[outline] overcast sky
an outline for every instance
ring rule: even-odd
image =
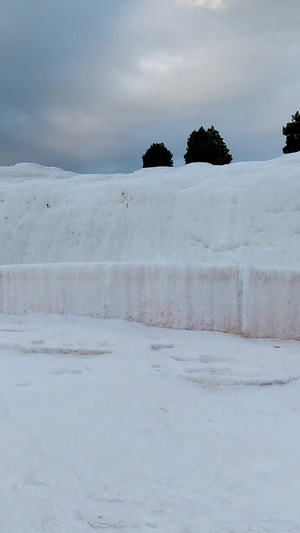
[[[142,155],[153,142],[163,142],[174,155],[174,165],[183,165],[187,139],[192,130],[213,125],[220,133],[236,161],[269,159],[281,156],[285,140],[281,128],[300,107],[300,0],[0,0],[0,117],[0,165],[9,165],[25,161],[60,167],[80,172],[128,172],[142,167]]]

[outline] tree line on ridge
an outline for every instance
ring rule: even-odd
[[[185,163],[188,164],[194,162],[206,162],[215,165],[222,165],[229,164],[232,160],[232,156],[226,144],[218,131],[212,126],[207,129],[200,127],[198,131],[194,130],[190,135],[187,141],[186,153],[184,155]],[[148,149],[142,157],[143,163],[143,168],[162,166],[173,167],[173,154],[166,147],[163,142],[159,143],[153,143]],[[283,135],[286,136],[286,144],[282,149],[284,154],[297,152],[300,151],[300,113],[297,111],[292,117],[292,121],[287,123],[282,130]]]

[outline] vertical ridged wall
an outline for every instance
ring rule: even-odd
[[[277,337],[287,339],[300,339],[300,271],[295,270],[261,269],[251,267],[200,265],[185,263],[67,263],[60,264],[16,265],[0,267],[0,311],[7,314],[48,313],[85,315],[103,318],[116,318],[134,321],[153,326],[186,329],[220,331],[256,337]]]

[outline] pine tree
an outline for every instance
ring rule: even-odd
[[[143,163],[143,168],[155,167],[162,166],[173,167],[173,154],[165,147],[164,143],[153,143],[150,147],[145,153],[142,157]]]
[[[300,151],[300,113],[297,111],[292,117],[292,122],[290,122],[284,127],[282,131],[284,136],[286,136],[286,146],[282,149],[284,154],[292,153]]]
[[[190,135],[187,142],[187,150],[184,156],[186,164],[194,162],[205,162],[217,165],[222,165],[230,163],[232,161],[232,157],[223,139],[215,128],[212,126],[206,130],[202,126],[198,131],[194,130]]]

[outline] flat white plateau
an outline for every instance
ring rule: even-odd
[[[300,365],[299,342],[291,341],[245,339],[219,333],[157,329],[123,321],[52,315],[0,316],[0,424],[1,428],[0,451],[0,533],[30,533],[34,532],[85,533],[100,531],[183,533],[283,533],[300,531],[300,457],[299,448],[300,426]]]

